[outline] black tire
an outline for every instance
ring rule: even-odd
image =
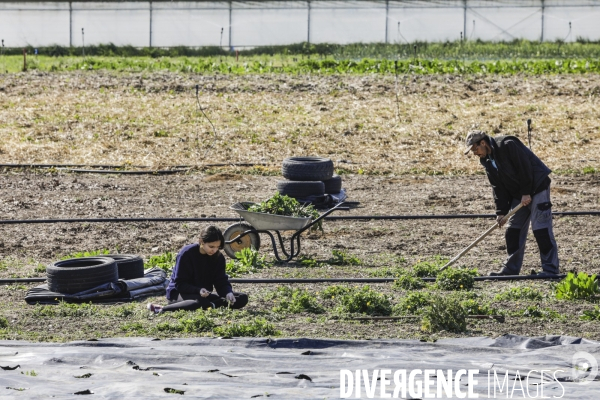
[[[259,250],[261,242],[259,234],[254,232],[246,235],[234,242],[229,244],[225,243],[223,249],[228,256],[233,259],[236,259],[235,253],[240,251],[245,248],[254,247],[255,250]],[[230,241],[246,231],[253,229],[253,227],[246,223],[238,223],[231,225],[225,230],[223,234],[225,242]]]
[[[106,283],[118,281],[118,268],[115,259],[104,257],[84,257],[64,260],[59,261],[51,264],[46,267],[48,287],[50,291],[59,293],[72,294],[87,290]]]
[[[113,259],[117,262],[118,272],[118,277],[122,280],[126,280],[140,278],[144,276],[144,264],[143,260],[140,256],[136,255],[128,254],[110,254],[108,255],[103,255],[103,257],[108,257]]]
[[[335,194],[340,193],[340,192],[342,188],[342,179],[340,175],[334,174],[331,179],[330,179],[323,181],[323,182],[325,186],[325,193],[328,194]]]
[[[325,194],[325,184],[321,181],[277,181],[277,190],[281,195],[285,195],[296,198],[305,198],[311,196],[321,196]]]
[[[332,160],[328,158],[316,157],[291,157],[283,160],[282,167],[282,174],[286,179],[294,181],[324,181],[329,179],[333,176],[334,170],[334,166]]]

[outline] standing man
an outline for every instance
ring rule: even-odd
[[[493,138],[481,131],[472,131],[467,134],[465,155],[470,152],[479,157],[493,190],[498,224],[509,211],[520,203],[524,206],[508,220],[505,236],[508,256],[499,272],[491,272],[491,276],[510,275],[519,275],[522,265],[530,222],[540,253],[542,268],[541,275],[553,276],[559,273],[558,251],[553,232],[550,196],[550,169],[528,148],[515,136],[500,136]]]

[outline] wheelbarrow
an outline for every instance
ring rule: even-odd
[[[294,217],[247,211],[249,207],[256,204],[251,202],[239,202],[229,208],[240,215],[246,222],[241,221],[230,226],[224,231],[224,252],[233,259],[237,258],[235,253],[251,247],[258,251],[261,243],[259,233],[267,234],[271,240],[276,259],[281,262],[287,262],[299,255],[301,247],[300,242],[300,235],[336,210],[348,210],[348,207],[339,207],[344,203],[341,202],[326,211],[314,220],[310,217]],[[295,231],[290,240],[290,252],[286,251],[283,238],[280,231]],[[285,257],[280,257],[275,236],[276,234],[281,251]]]

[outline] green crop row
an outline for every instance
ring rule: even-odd
[[[304,59],[296,61],[289,57],[282,60],[267,60],[253,59],[237,62],[233,60],[214,58],[170,58],[128,57],[61,57],[57,58],[40,56],[28,59],[27,69],[46,71],[102,70],[134,72],[169,71],[183,73],[215,73],[240,75],[273,73],[300,74],[316,73],[321,74],[418,74],[422,75],[437,74],[527,74],[537,75],[548,74],[579,74],[600,72],[600,60],[586,59],[549,60],[476,61],[412,59],[396,61],[387,59],[337,60],[330,58],[320,59]],[[0,62],[0,72],[17,72],[23,68],[23,59],[17,56],[5,56]]]
[[[230,56],[234,55],[247,56],[267,55],[272,56],[286,55],[297,56],[325,56],[337,59],[360,59],[364,58],[393,59],[421,58],[428,59],[462,59],[477,60],[500,59],[512,59],[587,58],[598,58],[600,54],[600,43],[579,39],[575,42],[566,43],[561,41],[551,42],[543,42],[523,40],[515,40],[507,42],[463,41],[460,40],[434,43],[422,42],[407,43],[400,37],[390,39],[396,43],[357,43],[344,45],[327,43],[314,44],[305,42],[287,45],[273,46],[261,46],[249,49],[229,49],[217,46],[195,47],[180,46],[168,48],[121,46],[107,44],[79,47],[50,46],[34,48],[30,46],[25,48],[28,54],[34,54],[36,50],[39,55],[58,57],[59,56],[79,56],[84,54],[88,56],[151,57],[189,57]],[[4,55],[21,55],[23,48],[4,48]]]

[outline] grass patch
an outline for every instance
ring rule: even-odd
[[[93,257],[105,255],[110,254],[110,251],[107,249],[98,249],[100,250],[85,251],[81,252],[77,252],[61,257],[60,260],[65,260],[74,258]]]
[[[542,293],[539,290],[528,287],[517,287],[515,288],[511,288],[505,291],[500,293],[495,296],[494,300],[499,301],[524,300],[540,301],[543,297]]]
[[[325,311],[323,307],[319,304],[313,295],[306,290],[298,289],[291,289],[287,287],[281,287],[277,289],[276,295],[280,300],[278,305],[272,309],[276,312],[295,313],[307,312],[312,313],[319,314]]]
[[[44,317],[90,317],[99,314],[99,310],[98,306],[92,304],[91,302],[87,303],[69,303],[61,300],[57,305],[36,305],[33,312],[33,316]]]
[[[217,327],[214,329],[214,333],[219,336],[226,337],[255,337],[276,336],[280,334],[280,331],[276,330],[275,327],[264,318],[257,318],[249,323],[233,323]]]

